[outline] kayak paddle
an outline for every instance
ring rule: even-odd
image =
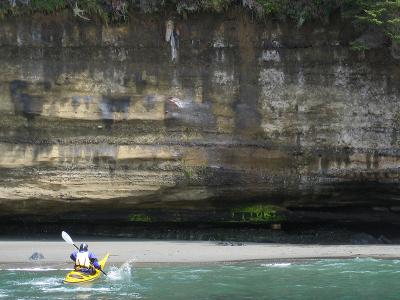
[[[62,231],[62,237],[64,240],[65,241],[69,244],[75,246],[75,248],[79,250],[79,247],[76,246],[73,241],[71,237],[64,231]]]
[[[75,244],[70,236],[64,231],[62,231],[61,235],[65,242],[66,242],[71,245],[75,246],[75,248],[79,250],[79,247],[75,245]],[[102,269],[99,269],[106,277],[107,275]]]

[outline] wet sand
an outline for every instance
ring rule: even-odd
[[[330,258],[345,258],[362,257],[385,258],[400,258],[400,245],[296,245],[288,244],[234,243],[177,241],[91,241],[88,248],[100,257],[107,252],[111,253],[109,263],[117,265],[133,259],[137,264],[148,263],[196,263],[259,260],[284,260]],[[47,241],[0,241],[0,269],[10,265],[31,267],[40,266],[69,265],[69,254],[75,249],[65,242]],[[43,255],[44,259],[33,261],[28,258],[36,251]]]

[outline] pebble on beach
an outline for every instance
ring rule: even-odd
[[[40,260],[45,258],[43,254],[38,252],[34,252],[29,258],[29,260]]]

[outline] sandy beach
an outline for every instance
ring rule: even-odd
[[[100,257],[107,252],[111,253],[109,263],[117,265],[132,259],[138,264],[149,263],[198,263],[255,260],[291,260],[300,259],[365,257],[382,258],[400,258],[400,245],[304,245],[248,243],[244,244],[213,242],[166,241],[93,241],[88,242],[90,250],[94,252]],[[11,265],[38,266],[45,266],[69,264],[69,255],[74,249],[71,245],[56,241],[0,241],[0,268]],[[45,258],[37,261],[28,259],[35,252],[41,253]]]

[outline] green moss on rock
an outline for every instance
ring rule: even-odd
[[[137,213],[138,214],[133,214],[129,216],[129,221],[136,222],[142,222],[147,223],[152,222],[152,218],[149,216],[143,214]]]
[[[231,213],[232,218],[231,222],[250,223],[264,223],[281,222],[285,220],[285,217],[279,213],[279,208],[275,206],[269,205],[258,204],[256,205],[246,206],[244,207],[233,209]]]

